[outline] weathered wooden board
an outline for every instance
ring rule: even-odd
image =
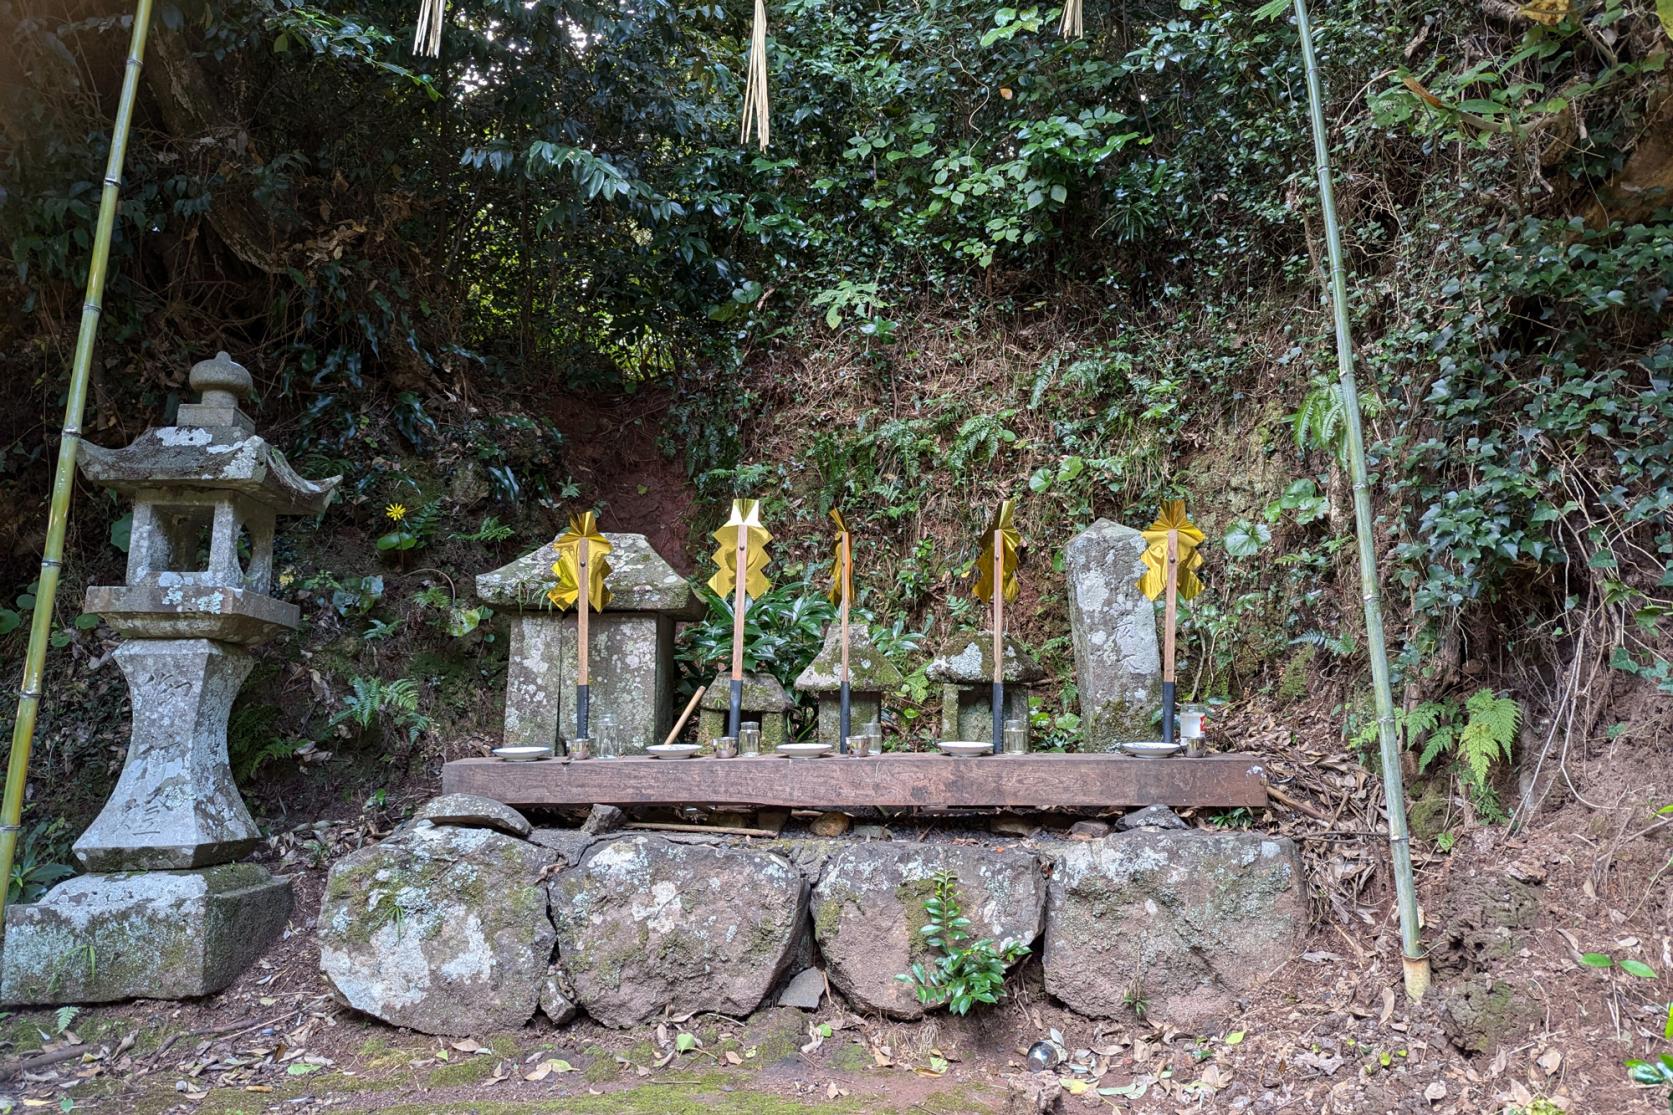
[[[775,807],[1130,807],[1160,804],[1178,807],[1265,806],[1267,799],[1261,760],[1255,756],[1143,759],[1114,755],[1035,754],[950,758],[936,754],[893,754],[863,757],[656,760],[645,758],[508,762],[492,759],[461,759],[443,766],[443,792],[471,793],[519,806],[600,804],[659,805],[731,803]]]

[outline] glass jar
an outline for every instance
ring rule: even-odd
[[[1029,749],[1027,728],[1025,722],[1019,719],[1011,719],[1004,722],[1003,735],[1003,753],[1008,754],[1027,754]]]
[[[738,752],[741,757],[759,757],[761,753],[761,734],[759,722],[743,722],[740,726],[738,738]]]
[[[619,757],[622,753],[622,738],[615,717],[607,712],[592,716],[590,725],[593,744],[593,752],[596,757],[603,758]]]

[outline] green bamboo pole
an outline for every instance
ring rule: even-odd
[[[1422,999],[1430,984],[1430,964],[1421,940],[1390,672],[1379,593],[1369,482],[1348,315],[1346,275],[1334,195],[1320,78],[1305,0],[1293,0],[1304,62],[1321,203],[1327,245],[1346,450],[1351,479],[1364,611],[1370,657],[1403,956],[1405,989],[1412,1000]]]
[[[152,0],[136,0],[125,72],[112,133],[68,394],[50,504],[48,527],[16,715],[3,798],[0,802],[0,933],[4,924],[4,907],[16,853],[28,767],[37,720],[45,660],[53,620],[92,356],[98,328],[129,132],[152,11]]]

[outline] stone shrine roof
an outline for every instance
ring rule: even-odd
[[[944,643],[938,655],[925,671],[931,680],[956,684],[979,684],[992,682],[992,635],[990,631],[957,633]],[[1003,680],[1007,683],[1030,683],[1044,679],[1045,671],[1018,641],[1008,634],[1003,637]]]
[[[850,688],[852,692],[879,693],[892,691],[902,682],[900,672],[874,647],[864,622],[850,621]],[[795,689],[806,692],[823,693],[840,691],[841,673],[840,623],[832,622],[827,629],[823,649],[795,680]]]
[[[697,619],[704,613],[688,583],[651,546],[645,536],[631,533],[603,532],[613,549],[607,557],[611,567],[606,583],[612,597],[606,612],[663,612],[681,619]],[[556,583],[551,567],[557,559],[555,545],[551,542],[500,568],[476,577],[476,593],[486,603],[515,609],[536,610],[550,607],[545,595]]]

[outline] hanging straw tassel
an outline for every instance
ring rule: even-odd
[[[1083,37],[1083,0],[1065,0],[1060,27],[1060,33],[1064,39]]]
[[[413,49],[415,53],[421,56],[436,57],[440,56],[443,23],[445,15],[445,0],[420,0],[420,10],[416,28]]]
[[[770,130],[766,58],[766,16],[764,0],[755,0],[754,20],[747,66],[747,76],[740,132],[740,143],[747,143],[753,125],[760,150],[764,152],[768,146]]]

